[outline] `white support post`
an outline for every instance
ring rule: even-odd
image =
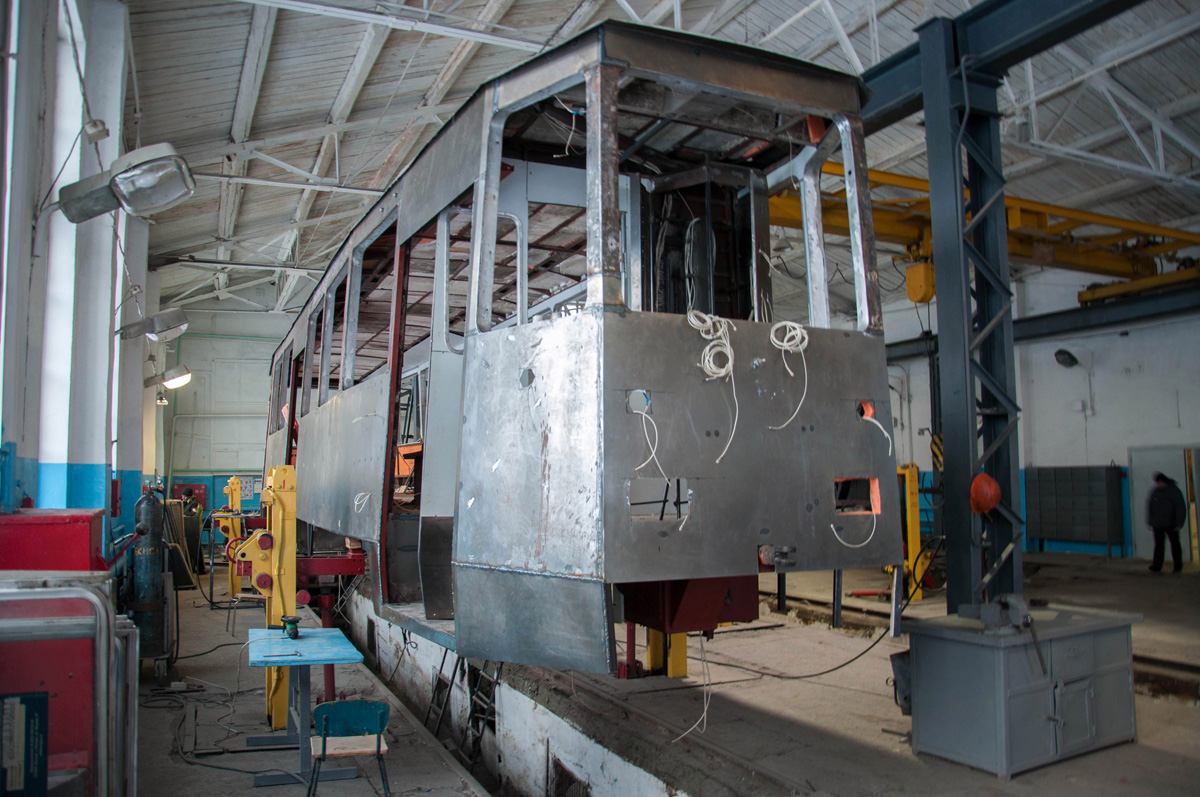
[[[110,403],[113,390],[111,367],[114,357],[114,274],[119,265],[117,213],[109,213],[78,225],[74,267],[75,287],[70,370],[66,486],[66,507],[108,510],[110,505],[111,457]],[[113,132],[93,146],[81,139],[81,178],[100,173],[120,155],[120,134],[127,74],[125,38],[127,6],[118,0],[94,0],[86,27],[87,54],[79,53],[84,67],[85,103],[94,119],[103,119]],[[81,32],[80,20],[74,20],[77,42]]]
[[[3,255],[4,319],[0,394],[2,398],[2,447],[0,451],[0,512],[18,507],[24,499],[37,500],[44,313],[46,302],[46,249],[49,213],[36,231],[41,243],[35,258],[35,225],[37,209],[53,176],[48,164],[53,152],[53,111],[56,3],[21,3],[14,19],[17,57],[9,62],[9,78],[15,99],[14,106],[25,111],[8,119],[11,144],[8,162],[8,227]]]
[[[114,393],[116,448],[114,464],[115,475],[120,481],[120,510],[113,525],[124,525],[124,534],[133,532],[133,506],[140,496],[143,479],[145,402],[147,390],[143,386],[147,342],[143,336],[125,340],[117,339],[119,354],[116,366],[117,376]],[[149,222],[140,218],[125,216],[123,237],[124,261],[117,277],[117,295],[121,303],[116,323],[121,326],[149,317],[150,313],[145,301],[149,236]],[[151,412],[156,409],[152,396],[150,404]]]

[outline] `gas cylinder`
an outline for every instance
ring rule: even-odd
[[[165,604],[164,579],[164,539],[165,507],[161,499],[152,491],[148,491],[135,503],[134,514],[136,537],[132,547],[133,569],[132,595],[128,606],[131,618],[139,630],[140,658],[155,658],[165,654],[166,637],[164,620]]]

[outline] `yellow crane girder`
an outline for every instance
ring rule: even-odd
[[[1200,234],[1006,195],[1005,202],[1008,225],[1008,247],[1010,260],[1124,279],[1144,278],[1158,273],[1154,257],[1171,254],[1183,248],[1200,245]],[[916,196],[873,201],[875,239],[903,246],[915,263],[932,259],[932,230],[928,194],[929,184],[926,180],[883,171],[870,170],[867,177],[871,186],[888,186],[914,192]],[[804,227],[799,193],[788,190],[770,199],[770,224],[798,229]],[[827,234],[848,235],[849,217],[844,192],[822,194],[823,225]],[[829,162],[823,166],[823,173],[842,177],[842,164]],[[1073,233],[1081,227],[1103,227],[1103,233],[1081,237]]]

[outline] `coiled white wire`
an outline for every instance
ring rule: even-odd
[[[770,332],[771,344],[781,351],[781,356],[786,369],[791,377],[795,376],[786,358],[788,352],[797,353],[801,355],[804,377],[804,386],[800,400],[791,416],[782,424],[778,426],[768,426],[772,430],[780,430],[788,426],[797,416],[807,395],[808,379],[807,366],[805,352],[809,340],[807,331],[799,323],[791,321],[781,321],[772,326]]]
[[[838,532],[833,523],[830,524],[832,531],[839,542],[844,546],[851,549],[863,548],[871,542],[876,531],[878,515],[872,513],[872,526],[871,531],[867,539],[860,543],[854,544],[847,543]]]
[[[689,325],[698,330],[703,338],[709,342],[702,351],[698,365],[706,376],[706,382],[724,378],[730,381],[735,410],[733,422],[725,447],[715,462],[720,463],[728,450],[736,431],[739,414],[739,408],[733,371],[734,365],[734,355],[729,336],[731,330],[736,331],[736,327],[730,320],[691,309],[687,316]]]

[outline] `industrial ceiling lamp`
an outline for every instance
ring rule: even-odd
[[[192,375],[189,369],[182,365],[178,365],[144,379],[144,388],[150,388],[161,384],[165,389],[173,390],[182,387],[191,381]]]
[[[185,161],[169,144],[161,143],[134,150],[116,159],[107,170],[62,188],[59,193],[59,205],[64,215],[73,223],[78,223],[121,208],[131,215],[144,216],[167,210],[191,196],[195,189],[195,182]]]
[[[144,334],[151,342],[160,343],[172,340],[184,334],[188,326],[188,318],[181,308],[170,308],[139,321],[133,322],[122,327],[118,331],[122,339],[132,339]]]

